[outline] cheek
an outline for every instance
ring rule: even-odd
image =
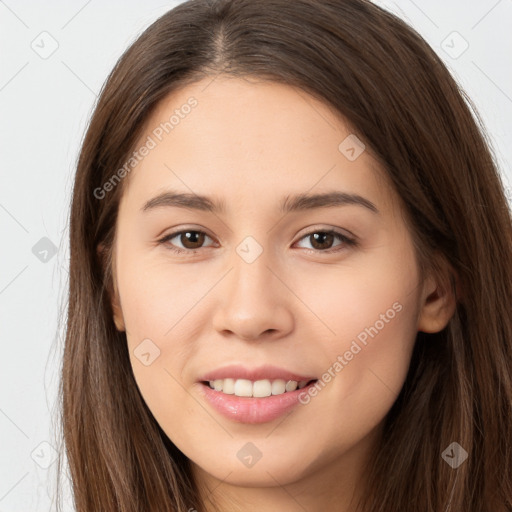
[[[119,280],[119,292],[121,297],[123,313],[127,327],[134,341],[141,336],[161,340],[176,338],[185,333],[190,333],[190,326],[187,321],[190,314],[206,292],[207,279],[189,266],[174,264],[165,261],[157,262],[147,256],[141,255],[138,259],[135,253],[120,263],[118,272]]]
[[[370,258],[354,259],[354,263],[338,266],[320,266],[313,272],[306,269],[296,272],[296,277],[289,275],[293,288],[319,320],[319,332],[326,341],[325,346],[338,350],[349,350],[352,340],[357,339],[362,345],[387,333],[403,330],[410,331],[415,322],[417,304],[418,280],[417,270],[412,257],[408,260],[402,252],[403,259],[398,259],[394,253],[383,251]]]
[[[342,376],[342,387],[336,386],[340,394],[339,398],[344,400],[352,394],[363,398],[366,405],[375,404],[375,410],[379,410],[386,403],[390,406],[400,391],[408,370],[416,333],[414,320],[415,314],[414,304],[401,297],[393,302],[382,301],[381,307],[367,311],[367,321],[361,325],[351,324],[345,327],[346,335],[337,343],[336,352],[331,352],[331,365],[336,373]],[[340,330],[345,326],[339,325]]]
[[[206,292],[204,278],[201,282],[198,272],[183,271],[184,266],[155,262],[143,254],[138,254],[132,249],[123,252],[120,248],[117,268],[118,286],[125,323],[130,360],[136,382],[148,406],[160,424],[173,426],[172,404],[183,404],[186,400],[186,396],[181,385],[183,369],[197,350],[194,340],[198,339],[195,331],[201,324],[194,321],[194,309]],[[170,415],[160,419],[162,414]],[[180,414],[187,414],[183,409]]]
[[[418,296],[418,276],[412,246],[405,245],[399,249],[372,253],[372,262],[360,260],[349,267],[321,267],[312,275],[295,283],[295,290],[313,312],[317,312],[321,322],[317,321],[320,344],[324,369],[330,375],[336,375],[327,386],[337,395],[335,400],[345,400],[347,396],[354,395],[365,403],[375,405],[374,410],[379,411],[393,403],[401,388],[408,370],[417,332]]]
[[[321,418],[313,434],[319,439],[330,440],[331,453],[340,454],[381,423],[396,400],[405,380],[408,371],[416,334],[417,297],[415,286],[418,278],[414,265],[407,267],[397,264],[391,259],[385,265],[383,261],[367,266],[364,273],[354,268],[348,273],[345,268],[336,281],[331,275],[329,293],[308,295],[308,304],[334,332],[323,336],[316,357],[318,361],[322,350],[323,373],[315,395],[304,399],[311,418]],[[315,458],[317,446],[304,448],[304,458]]]

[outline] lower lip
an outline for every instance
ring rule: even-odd
[[[292,409],[299,404],[299,397],[301,393],[307,393],[309,388],[314,385],[316,381],[314,381],[303,388],[290,392],[286,392],[280,395],[272,395],[268,397],[257,398],[251,397],[239,397],[235,395],[225,394],[210,388],[208,384],[199,383],[201,392],[214,409],[229,419],[236,422],[251,424],[256,424],[269,422],[281,416]]]

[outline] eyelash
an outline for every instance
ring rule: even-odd
[[[359,243],[354,239],[349,237],[335,230],[330,229],[324,230],[317,229],[306,234],[298,240],[300,241],[314,234],[319,233],[333,235],[338,238],[344,243],[339,246],[335,246],[338,247],[325,250],[313,249],[303,249],[311,253],[317,253],[315,254],[326,253],[331,254],[343,250],[344,246],[357,247]],[[192,229],[186,229],[171,233],[158,240],[158,243],[167,245],[167,248],[173,252],[180,254],[187,253],[195,254],[201,249],[181,249],[167,243],[170,240],[184,233],[190,232],[203,234],[210,238],[213,238],[203,231]]]

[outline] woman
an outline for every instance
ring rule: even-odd
[[[416,32],[394,16],[365,0],[218,0],[191,0],[176,7],[151,25],[122,56],[104,86],[84,140],[77,169],[71,212],[69,311],[62,381],[63,428],[77,511],[228,511],[237,510],[436,511],[503,512],[512,508],[512,222],[500,177],[481,128],[476,124],[466,98],[435,53]]]

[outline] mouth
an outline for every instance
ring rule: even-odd
[[[309,389],[319,381],[315,374],[303,373],[297,370],[268,364],[257,367],[251,367],[238,364],[231,364],[226,366],[213,369],[199,377],[196,382],[199,394],[209,406],[229,420],[236,422],[250,424],[260,424],[272,421],[304,403],[303,396],[309,394]],[[308,413],[300,412],[301,416]]]
[[[304,380],[300,381],[279,379],[264,379],[254,381],[247,379],[224,378],[226,379],[217,379],[209,381],[201,381],[201,384],[210,389],[223,394],[249,398],[266,398],[272,396],[285,395],[304,388],[317,382],[319,379]]]
[[[288,413],[302,403],[301,396],[309,394],[309,389],[315,385],[318,379],[298,381],[280,379],[270,380],[265,379],[254,381],[243,379],[231,379],[227,378],[210,381],[202,380],[198,382],[200,394],[211,407],[230,421],[246,424],[261,424],[271,422]]]

